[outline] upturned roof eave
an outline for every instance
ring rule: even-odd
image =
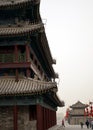
[[[21,77],[20,78],[18,82],[15,81],[15,76],[4,76],[0,77],[0,96],[8,96],[15,95],[13,96],[17,95],[15,96],[22,95],[28,95],[41,94],[45,93],[49,91],[55,91],[53,90],[57,89],[56,83],[54,82],[49,82],[41,81],[29,78]]]
[[[77,101],[76,103],[69,107],[72,108],[85,108],[89,106],[86,104],[81,103],[83,102]]]
[[[10,37],[14,36],[27,35],[32,33],[36,31],[44,31],[44,27],[42,23],[38,23],[40,24],[30,24],[26,25],[22,24],[23,25],[19,24],[21,25],[11,26],[10,24],[9,28],[7,25],[6,27],[4,26],[5,27],[1,26],[0,29],[0,37],[8,37],[12,36]]]
[[[53,65],[53,59],[50,49],[47,38],[45,33],[45,29],[42,33],[43,40],[42,38],[43,42],[42,40],[42,47],[44,51],[43,52],[45,53],[46,59],[47,60],[49,64],[49,68],[51,72],[53,78],[55,78],[55,73],[54,69],[52,65]]]

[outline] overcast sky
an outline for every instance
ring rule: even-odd
[[[57,64],[54,66],[55,70],[55,71],[59,73],[59,77],[58,94],[60,98],[60,99],[65,101],[65,107],[58,110],[62,111],[60,112],[65,112],[65,109],[69,106],[77,102],[78,100],[84,103],[88,103],[89,101],[93,101],[93,0],[41,0],[40,10],[41,16],[45,25],[45,29],[52,56],[54,58],[57,60]]]

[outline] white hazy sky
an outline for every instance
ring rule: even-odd
[[[65,107],[58,110],[62,111],[60,112],[65,112],[66,108],[71,105],[75,103],[79,100],[84,103],[88,103],[89,101],[93,101],[93,0],[41,0],[40,10],[43,21],[46,22],[45,29],[48,41],[53,58],[57,59],[57,63],[55,66],[55,71],[59,73],[59,79],[58,94],[60,98],[60,99],[65,101]]]

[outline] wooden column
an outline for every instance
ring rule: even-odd
[[[30,50],[28,44],[26,44],[26,61],[28,62],[30,58]]]
[[[47,126],[47,130],[48,128],[48,109],[46,109],[46,116]]]
[[[43,108],[43,123],[44,125],[43,126],[44,130],[46,129],[46,123],[45,112],[45,108]]]
[[[37,130],[44,130],[43,127],[44,123],[43,125],[43,112],[42,105],[41,107],[38,103],[37,105]]]
[[[16,104],[13,109],[14,113],[14,130],[18,130],[18,124],[17,119],[18,121],[18,110]]]
[[[46,108],[45,109],[45,127],[47,130],[47,119]]]
[[[52,120],[51,125],[52,126],[56,125],[57,121],[56,123],[56,111],[51,111],[51,115],[52,119],[50,120]]]
[[[49,122],[50,124],[49,119],[49,109],[46,110],[48,110],[47,115],[48,113],[48,129],[49,127]]]
[[[55,113],[55,124],[57,124],[56,114],[56,110]]]
[[[15,62],[18,62],[18,45],[15,45],[14,51],[15,53]]]
[[[28,67],[26,70],[26,76],[29,77],[30,77],[31,71]]]
[[[16,70],[15,74],[16,72],[16,76],[15,79],[16,77],[15,81],[18,82],[19,78],[18,80],[18,69],[16,69]]]
[[[51,111],[52,123],[51,125],[53,126],[53,111]]]

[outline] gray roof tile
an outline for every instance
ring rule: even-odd
[[[38,24],[35,24],[31,25],[33,24],[23,25],[20,27],[16,26],[12,27],[2,27],[1,25],[0,30],[0,36],[13,35],[27,34],[37,30],[42,30],[43,28],[43,24],[42,23]]]
[[[50,91],[54,91],[52,90],[57,89],[57,87],[56,83],[50,82],[48,82],[36,80],[29,78],[20,78],[18,82],[15,82],[15,77],[4,77],[6,76],[0,78],[0,96],[3,95],[11,95],[15,94],[13,95],[24,94],[29,94],[40,93],[44,93],[50,90]]]

